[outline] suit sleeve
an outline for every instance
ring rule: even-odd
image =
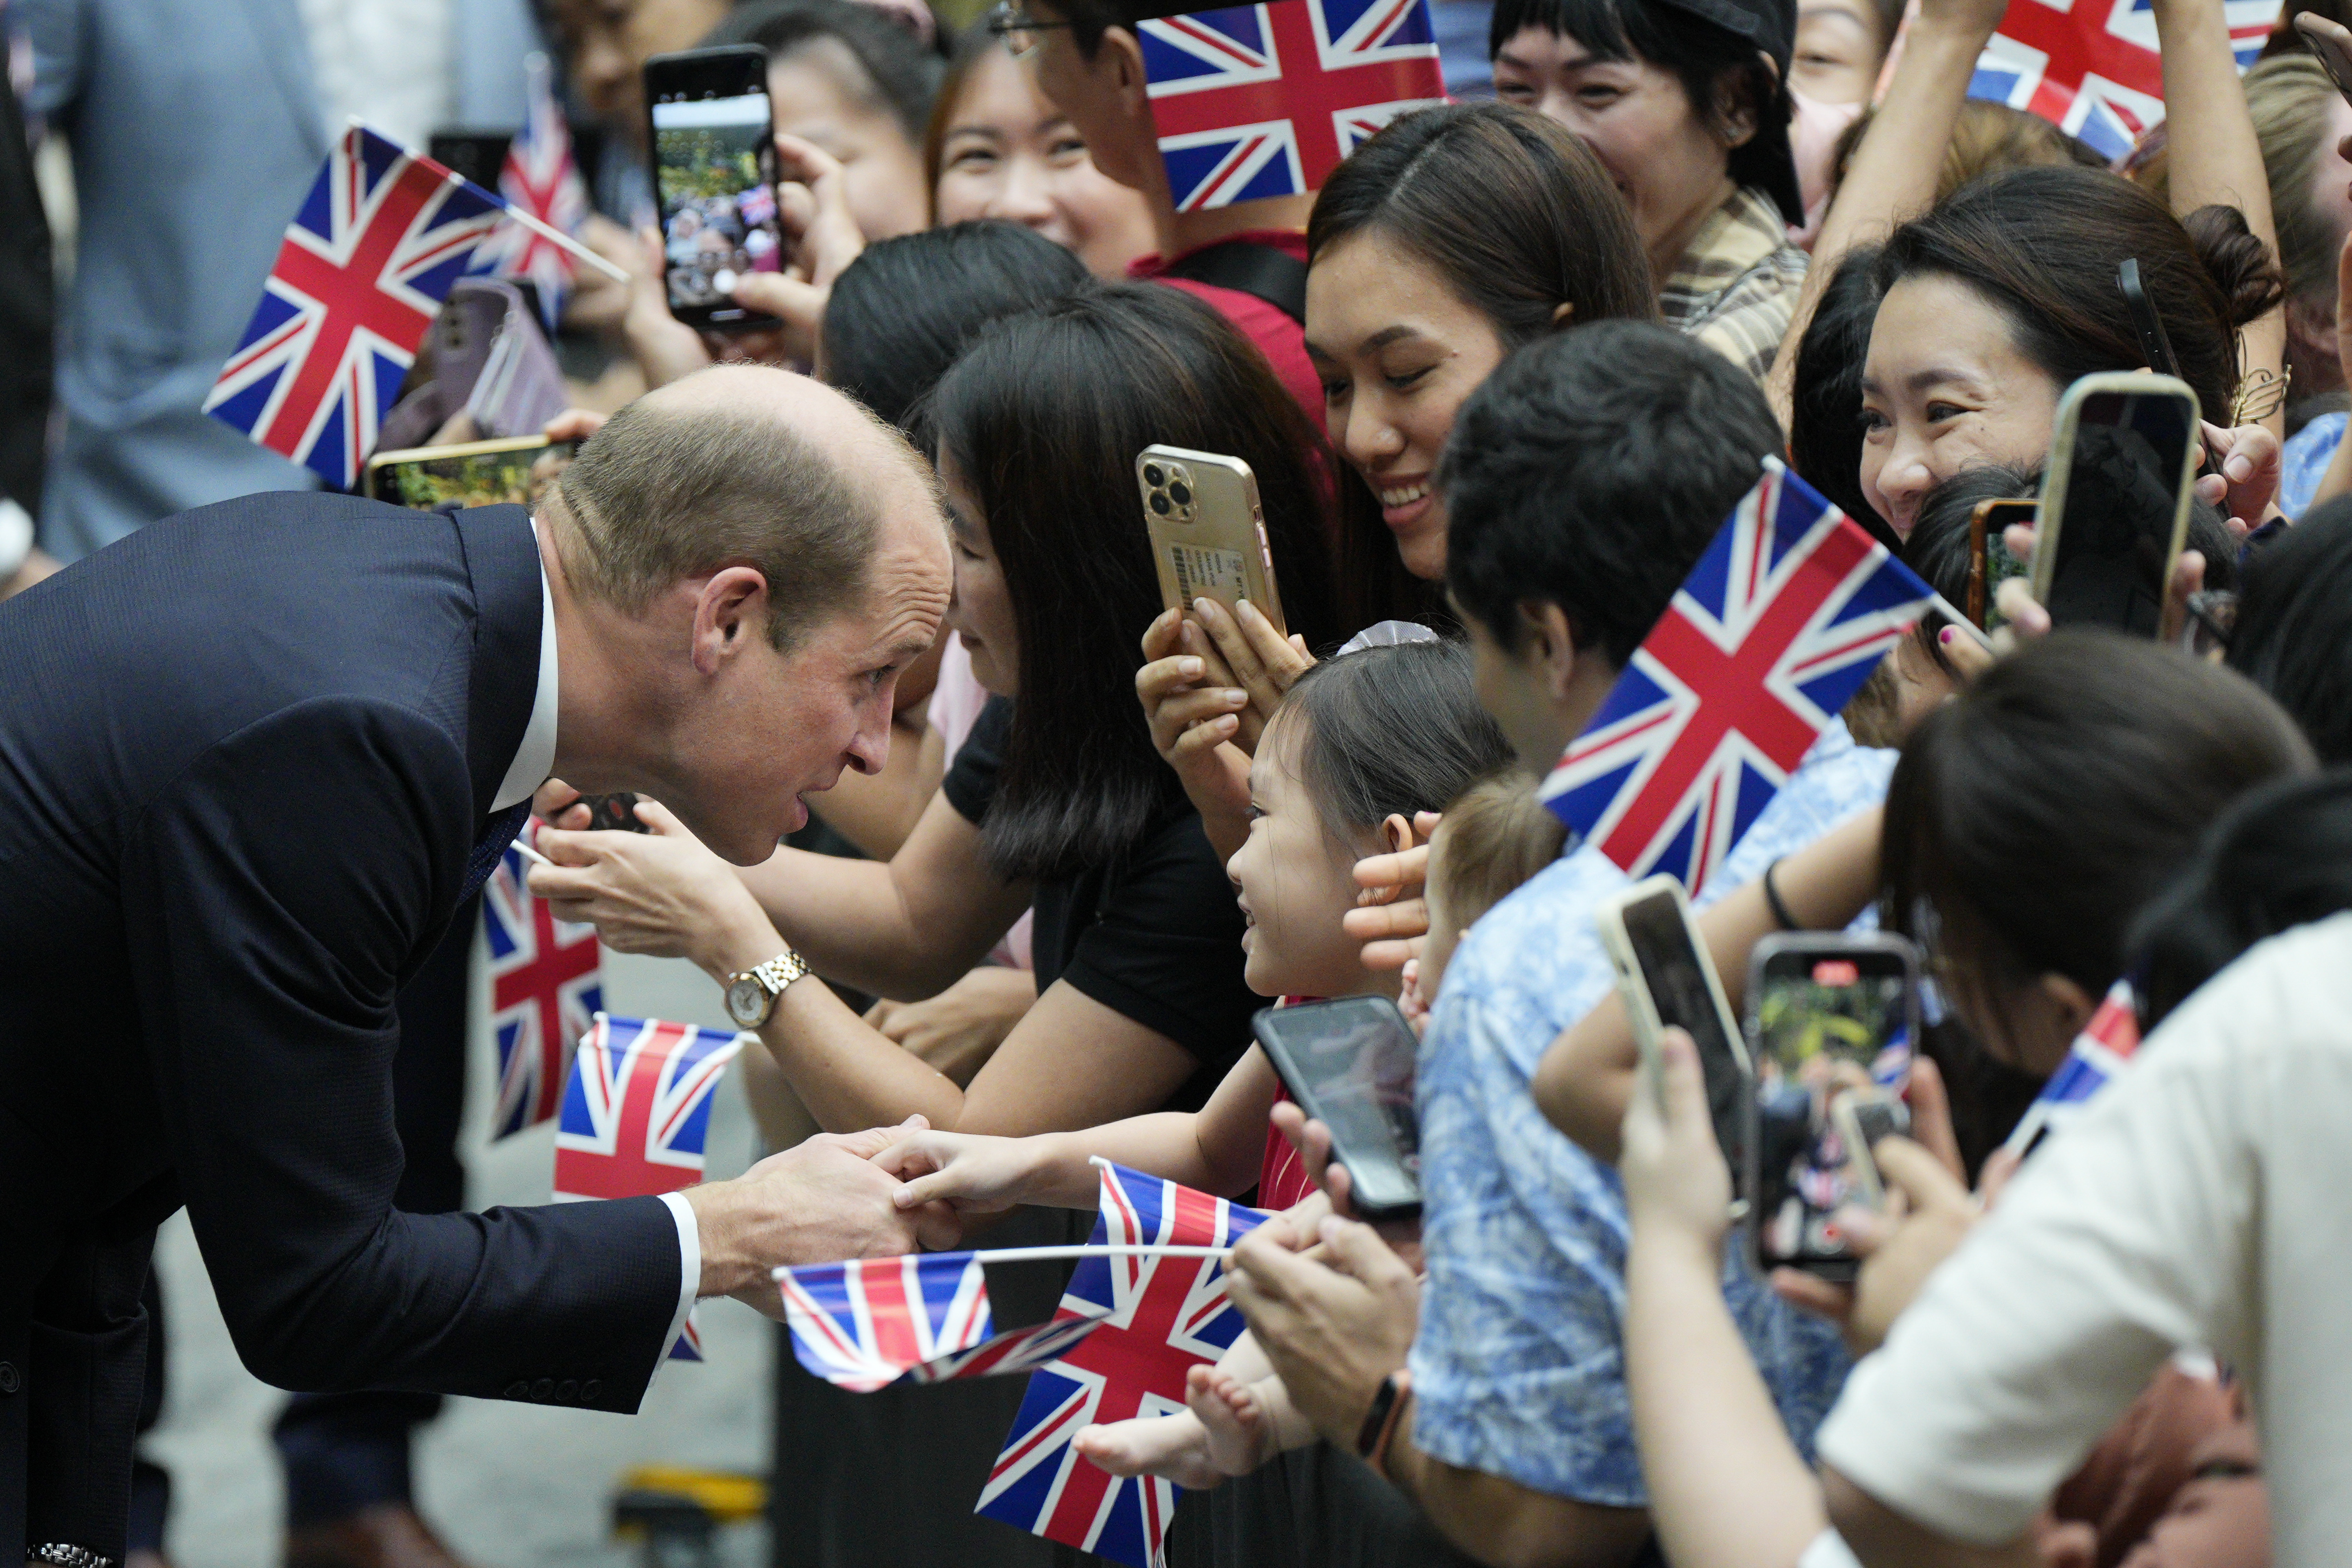
[[[127,833],[121,878],[136,999],[186,1205],[243,1362],[264,1381],[299,1390],[397,1387],[633,1411],[662,1355],[681,1289],[680,1245],[670,1211],[656,1198],[415,1216],[392,1206],[402,1162],[390,1104],[397,987],[452,900],[474,826],[465,761],[438,728],[398,708],[322,699],[282,710],[214,746],[152,803]]]
[[[80,95],[88,75],[92,27],[89,0],[18,0],[18,7],[33,53],[33,81],[23,106],[28,113],[54,116],[64,112]]]

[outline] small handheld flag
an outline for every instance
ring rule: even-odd
[[[2130,152],[2139,134],[2165,117],[2162,72],[2152,0],[2078,0],[2054,5],[2049,0],[2012,0],[1979,60],[1969,90],[1971,97],[1993,100],[2042,117],[2112,161]],[[2257,58],[2281,8],[2279,0],[2221,0],[2241,71]]]
[[[2022,1157],[2045,1133],[2061,1130],[2131,1064],[2140,1042],[2136,998],[2128,980],[2117,980],[2071,1046],[2067,1056],[2017,1124],[2003,1148]]]
[[[1005,1447],[986,1482],[976,1511],[1050,1539],[1139,1568],[1160,1568],[1176,1489],[1157,1477],[1115,1478],[1082,1458],[1071,1441],[1087,1425],[1181,1411],[1189,1367],[1218,1358],[1244,1327],[1226,1296],[1226,1269],[1220,1259],[1147,1257],[1087,1258],[1074,1274],[1055,1321],[1100,1320],[1086,1337],[1034,1373]],[[1091,1240],[1097,1244],[1225,1247],[1264,1221],[1266,1214],[1129,1170],[1103,1163],[1100,1216]]]
[[[1175,205],[1179,211],[1211,209],[1240,202],[1313,193],[1355,147],[1399,115],[1444,100],[1429,0],[1271,0],[1265,4],[1205,10],[1141,21],[1137,27],[1159,142]]]
[[[541,824],[534,816],[484,884],[483,924],[491,988],[490,1016],[499,1068],[498,1097],[491,1124],[494,1142],[554,1118],[578,1042],[602,1007],[601,952],[593,926],[556,921],[549,903],[528,893],[525,858],[542,859],[530,842]]]
[[[660,1021],[617,1018],[599,1012],[575,1054],[556,1136],[553,1194],[555,1200],[619,1198],[657,1194],[696,1184],[705,1170],[705,1146],[712,1094],[747,1037]]]
[[[436,310],[502,210],[499,199],[445,168],[354,122],[333,149],[288,229],[247,331],[204,402],[203,410],[316,473],[335,489],[351,489]]]
[[[1705,886],[1819,736],[1935,596],[1926,584],[1806,483],[1769,456],[1759,484],[1741,500],[1539,792],[1555,815],[1636,879],[1663,870],[1695,892]]]
[[[511,140],[499,179],[499,193],[512,212],[528,213],[546,226],[566,236],[575,234],[590,210],[585,186],[575,165],[568,124],[551,87],[551,69],[546,55],[534,52],[526,58],[527,109],[524,125]],[[531,282],[537,289],[543,321],[552,333],[577,272],[573,257],[556,242],[520,222],[501,223],[478,255],[475,268]]]
[[[929,1383],[1029,1371],[1056,1356],[1097,1327],[1108,1310],[1058,1314],[1049,1322],[996,1334],[982,1267],[987,1254],[954,1252],[789,1268],[777,1272],[796,1358],[812,1373],[846,1389],[866,1392],[902,1383]]]

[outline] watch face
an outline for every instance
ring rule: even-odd
[[[731,1017],[740,1025],[749,1027],[755,1026],[762,1021],[767,1009],[769,993],[757,978],[746,974],[731,983],[726,994],[726,1004]]]

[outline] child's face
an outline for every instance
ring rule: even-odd
[[[1264,735],[1251,771],[1252,817],[1247,840],[1227,864],[1247,923],[1243,940],[1246,984],[1259,995],[1342,995],[1362,991],[1370,977],[1360,963],[1361,946],[1342,931],[1341,920],[1356,900],[1352,865],[1362,854],[1374,852],[1370,834],[1362,847],[1334,842],[1307,789],[1294,771],[1297,750],[1289,726],[1277,723]]]

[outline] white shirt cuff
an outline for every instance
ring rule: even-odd
[[[680,1191],[658,1194],[670,1209],[677,1227],[680,1259],[680,1282],[678,1305],[664,1341],[661,1352],[665,1360],[683,1330],[688,1317],[698,1297],[701,1266],[698,1223],[693,1208]]]

